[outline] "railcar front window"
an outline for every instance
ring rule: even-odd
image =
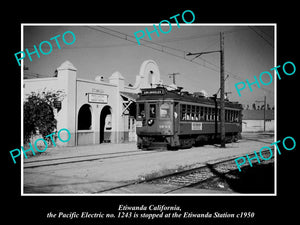
[[[160,108],[160,118],[170,118],[170,105],[166,103],[165,103],[161,105]]]
[[[149,117],[151,118],[155,118],[156,116],[156,105],[154,104],[150,104],[149,110],[150,108]]]

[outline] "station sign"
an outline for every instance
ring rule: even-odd
[[[91,103],[101,103],[106,104],[108,101],[108,95],[104,94],[98,94],[92,93],[88,93],[88,102]]]

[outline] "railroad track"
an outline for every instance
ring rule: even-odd
[[[136,151],[129,151],[110,153],[95,154],[85,155],[79,155],[75,156],[63,157],[48,159],[36,160],[32,161],[28,161],[24,163],[24,169],[28,168],[32,168],[50,166],[57,166],[55,165],[74,163],[90,161],[102,160],[114,158],[127,157],[139,155],[155,154],[159,152],[160,151],[149,151],[145,152],[145,151],[138,150]]]
[[[203,183],[211,181],[219,176],[225,177],[231,179],[238,179],[231,173],[238,170],[234,160],[238,157],[236,156],[228,159],[224,159],[210,163],[208,162],[204,165],[199,166],[195,168],[185,170],[147,179],[143,179],[112,187],[95,192],[95,194],[104,193],[118,193],[118,190],[121,194],[125,187],[127,190],[133,187],[142,184],[157,184],[168,185],[171,187],[161,193],[166,194],[171,193],[177,191],[181,189],[192,187]],[[261,162],[260,164],[273,163],[273,159]],[[262,155],[267,157],[269,153],[268,151],[262,151]],[[240,167],[242,169],[250,165],[244,165]],[[253,154],[249,154],[249,158],[255,155]],[[259,163],[252,162],[253,165],[257,165]]]
[[[24,169],[28,168],[32,168],[48,166],[57,166],[55,165],[74,163],[92,161],[109,159],[113,158],[128,157],[132,156],[141,155],[153,154],[161,152],[161,150],[157,150],[145,151],[137,150],[135,151],[129,151],[131,152],[126,151],[122,152],[104,153],[99,154],[81,155],[62,157],[53,158],[47,159],[43,159],[31,161],[25,161],[24,164]],[[247,140],[266,143],[270,143],[268,142],[251,138],[244,138],[241,140]]]
[[[269,145],[273,142],[258,139],[253,138],[249,138],[247,137],[240,140],[246,140],[258,142],[265,143]]]
[[[234,179],[239,179],[239,176],[233,174],[237,174],[239,173],[235,163],[229,162],[227,162],[216,165],[212,164],[208,164],[206,168],[201,169],[186,176],[175,176],[161,180],[156,181],[153,183],[163,184],[161,183],[172,185],[177,187],[170,190],[164,192],[164,194],[172,193],[181,189],[187,188],[191,188],[199,186],[210,186],[209,183],[220,178],[221,180]],[[258,165],[258,163],[253,163],[254,166]],[[272,160],[267,162],[268,163],[272,163],[273,161]],[[244,167],[248,167],[249,165],[248,166],[244,166]]]

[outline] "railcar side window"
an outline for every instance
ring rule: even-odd
[[[186,118],[185,117],[186,109],[186,105],[182,104],[180,105],[181,111],[181,120],[185,120]]]
[[[234,111],[234,122],[238,122],[238,111]]]
[[[195,107],[193,104],[191,107],[191,118],[189,119],[194,120],[195,120]]]
[[[209,110],[208,112],[209,108],[205,107],[205,121],[208,121],[209,119]]]
[[[191,118],[191,105],[187,105],[187,109],[186,120],[190,120]]]
[[[143,103],[139,103],[138,108],[138,118],[144,118],[145,116],[145,104]]]
[[[165,103],[161,105],[160,108],[160,118],[170,118],[170,105],[166,103]]]
[[[228,122],[228,111],[229,110],[225,109],[225,122]]]
[[[212,119],[212,108],[208,108],[208,121],[211,121]]]
[[[230,122],[230,118],[229,120],[230,116],[230,110],[227,110],[226,121],[229,122]]]
[[[199,117],[200,115],[200,120],[203,121],[204,121],[204,108],[202,107],[200,107],[200,113]]]
[[[224,121],[229,122],[230,122],[230,110],[226,110],[226,120]]]
[[[200,112],[200,107],[198,106],[196,106],[195,119],[195,120],[199,121],[197,120],[200,120],[199,114]]]
[[[206,110],[207,108],[206,113],[206,121],[209,121],[209,108],[207,106]]]
[[[149,107],[150,105],[149,110],[150,108],[149,117],[152,118],[156,118],[156,104],[150,104]]]

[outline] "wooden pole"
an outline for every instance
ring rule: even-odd
[[[225,111],[224,104],[225,106],[224,99],[225,86],[224,73],[224,37],[222,32],[220,32],[220,96],[220,123],[221,141],[221,148],[225,148]]]

